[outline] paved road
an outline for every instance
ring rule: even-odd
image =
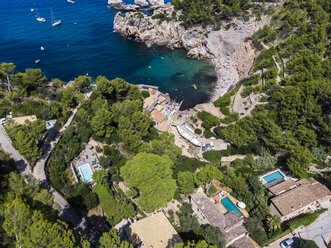
[[[15,164],[19,173],[26,174],[32,173],[31,172],[31,168],[27,161],[25,160],[13,146],[1,124],[0,127],[0,145],[3,150],[15,161]]]
[[[67,222],[71,222],[82,234],[84,238],[90,240],[93,246],[97,244],[97,233],[93,230],[93,226],[88,223],[65,199],[47,180],[45,172],[45,164],[50,154],[58,141],[62,137],[60,132],[51,142],[47,147],[44,147],[43,155],[37,162],[33,170],[32,175],[36,178],[40,180],[42,187],[47,188],[54,197],[54,201],[58,203],[61,208],[59,216],[63,221]],[[1,124],[0,127],[0,145],[3,150],[15,161],[15,165],[20,174],[31,174],[31,168],[29,164],[19,153],[13,146],[10,140]],[[79,105],[73,111],[64,126],[60,131],[64,131],[68,127],[70,126],[78,109]],[[91,94],[91,91],[85,94],[88,98]]]

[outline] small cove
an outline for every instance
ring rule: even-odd
[[[171,97],[179,101],[184,99],[183,108],[189,108],[208,100],[216,80],[216,74],[211,64],[206,61],[200,61],[186,58],[186,52],[182,50],[172,51],[166,48],[158,47],[147,48],[144,44],[129,40],[113,32],[113,20],[117,10],[108,9],[106,0],[78,0],[72,5],[64,1],[56,1],[52,2],[45,0],[34,1],[3,0],[0,16],[3,21],[0,24],[0,54],[1,62],[12,62],[17,66],[17,70],[22,71],[26,68],[41,68],[49,79],[57,77],[68,82],[79,75],[83,75],[87,72],[94,78],[102,74],[110,79],[121,77],[131,83],[157,85],[161,91],[169,93]],[[46,23],[38,23],[30,9],[34,7],[35,1],[40,15],[46,18]],[[52,8],[56,19],[62,19],[62,25],[55,27],[51,27],[50,14]],[[198,90],[194,90],[190,85],[195,84],[199,85]],[[37,65],[33,63],[36,59],[40,59],[41,63]],[[46,51],[39,50],[42,45]],[[127,1],[132,4],[133,0]]]

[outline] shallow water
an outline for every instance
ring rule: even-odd
[[[186,58],[185,51],[181,50],[171,51],[165,48],[154,47],[149,49],[143,44],[129,40],[113,32],[113,20],[117,11],[107,8],[107,0],[78,0],[72,5],[63,0],[58,1],[40,0],[27,0],[23,1],[15,0],[1,0],[0,19],[0,62],[12,62],[17,65],[17,69],[21,71],[27,68],[41,68],[49,79],[56,77],[68,81],[87,72],[94,78],[102,74],[110,79],[120,77],[131,83],[139,84],[141,83],[159,86],[161,91],[168,92],[173,99],[184,100],[183,108],[192,107],[197,104],[207,101],[217,77],[213,68],[208,62],[194,60]],[[46,23],[40,23],[35,20],[35,13],[30,12],[30,8],[34,8],[35,2],[40,16],[46,18]],[[61,25],[52,28],[50,14],[52,8],[56,18],[62,21]],[[200,86],[197,91],[190,87],[194,82]],[[41,63],[37,65],[33,62],[37,59],[41,59]],[[42,45],[46,49],[43,51],[39,50]]]

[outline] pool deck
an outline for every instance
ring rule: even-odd
[[[227,197],[235,204],[238,209],[238,210],[242,212],[243,216],[240,217],[242,218],[246,217],[250,217],[249,216],[248,212],[244,209],[240,208],[237,206],[237,202],[240,202],[228,193],[226,193],[221,197],[217,194],[212,197],[212,198],[216,203],[216,205],[223,215],[224,214],[228,213],[228,211],[221,202],[221,200]]]

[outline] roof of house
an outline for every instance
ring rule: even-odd
[[[166,217],[163,212],[160,212],[140,220],[132,224],[125,230],[131,242],[135,245],[139,244],[141,241],[145,247],[150,248],[150,247],[157,248],[168,248],[172,247],[177,243],[182,243],[182,240],[176,231]]]
[[[216,205],[203,193],[202,192],[198,192],[190,195],[192,200],[194,201],[204,215],[208,220],[211,225],[219,228],[223,231],[226,226],[225,225],[225,219],[224,215],[220,212]]]
[[[243,222],[243,221],[235,212],[231,211],[232,212],[227,213],[224,215],[225,219],[225,226],[227,227],[231,227],[241,222]]]
[[[226,242],[228,243],[232,241],[233,240],[238,237],[246,234],[247,232],[247,231],[243,225],[238,225],[240,226],[237,226],[231,229],[230,231],[226,232],[225,231]]]
[[[161,113],[155,109],[151,112],[151,115],[153,119],[154,120],[159,123],[160,123],[166,119],[166,116]]]
[[[152,97],[153,96],[156,94],[157,94],[158,91],[152,88],[148,88],[148,91]]]
[[[163,106],[159,104],[158,103],[155,107],[156,110],[161,111],[163,108]]]
[[[162,122],[162,123],[155,126],[155,128],[159,130],[161,132],[165,132],[169,130],[170,124],[167,122],[166,121]]]
[[[20,125],[26,124],[25,123],[26,119],[27,120],[32,122],[37,120],[37,119],[36,115],[28,115],[30,116],[25,116],[12,118],[13,121]]]
[[[246,237],[243,237],[234,242],[233,245],[234,247],[243,248],[255,248],[255,247],[249,239],[249,238],[245,236]]]
[[[144,99],[143,108],[145,109],[152,105],[154,102],[154,95],[153,97],[152,95]]]
[[[304,184],[277,196],[271,199],[272,203],[278,211],[280,215],[285,216],[293,212],[318,200],[320,200],[328,196],[331,196],[330,190],[325,186],[318,182],[315,182],[311,184]]]
[[[294,187],[306,184],[310,184],[309,183],[306,179],[303,179],[298,181],[294,181],[293,179],[289,179],[285,181],[269,188],[269,190],[272,194],[277,195],[278,195],[287,191],[293,188]]]

